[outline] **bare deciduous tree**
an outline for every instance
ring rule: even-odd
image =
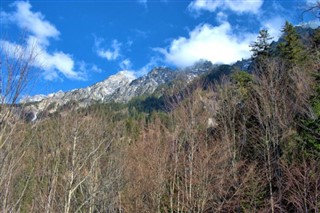
[[[0,156],[0,192],[0,199],[2,203],[1,207],[3,212],[14,211],[19,208],[21,202],[30,179],[30,171],[26,173],[23,190],[16,192],[14,192],[14,180],[18,177],[17,171],[21,170],[20,163],[23,162],[26,154],[28,145],[31,141],[25,141],[23,137],[17,140],[18,134],[24,135],[25,133],[22,127],[17,120],[17,112],[14,106],[23,91],[29,82],[29,78],[32,68],[32,66],[37,56],[34,48],[28,48],[22,45],[15,45],[11,46],[2,40],[1,43],[1,56],[0,67],[1,71],[0,80]],[[18,196],[13,194],[18,193]]]
[[[319,159],[314,160],[304,160],[300,163],[295,163],[291,165],[283,164],[285,180],[285,184],[284,197],[288,204],[288,211],[290,211],[290,208],[295,210],[299,212],[319,212],[320,206],[320,174]]]
[[[281,62],[274,59],[263,61],[264,64],[264,70],[256,70],[256,79],[253,88],[253,92],[250,98],[250,104],[252,112],[255,117],[257,124],[257,138],[263,158],[261,160],[265,162],[266,170],[266,175],[269,187],[270,205],[271,211],[275,212],[277,208],[281,209],[280,203],[278,206],[277,200],[281,200],[283,188],[281,178],[282,180],[282,174],[280,160],[285,147],[284,140],[291,131],[290,127],[293,125],[295,115],[303,112],[306,108],[306,104],[310,89],[308,86],[308,73],[303,73],[301,67],[296,67],[289,69]]]

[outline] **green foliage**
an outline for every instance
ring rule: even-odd
[[[110,113],[122,111],[126,107],[125,104],[113,102],[108,102],[110,103],[96,103],[84,109],[82,109],[86,111],[87,112],[98,112],[106,114],[110,114]]]
[[[270,56],[270,48],[271,50],[270,42],[272,39],[272,38],[269,33],[266,29],[264,29],[259,31],[259,34],[257,38],[257,41],[250,45],[252,53],[252,58],[255,60],[262,60],[265,58]]]
[[[320,120],[318,116],[317,118],[313,119],[307,119],[303,121],[303,129],[300,133],[303,140],[302,142],[305,143],[305,147],[308,152],[315,153],[320,156],[320,142],[319,138],[320,134]]]
[[[244,198],[248,198],[242,200],[240,205],[241,205],[243,212],[257,212],[257,209],[264,205],[265,199],[266,196],[267,198],[267,191],[266,187],[262,184],[261,183],[261,177],[258,177],[256,174],[256,177],[251,177],[253,178],[249,180],[249,183],[247,187],[249,187],[244,190]]]
[[[231,78],[234,82],[235,83],[240,86],[248,86],[251,82],[252,84],[253,79],[252,75],[247,72],[243,71],[237,71],[233,73],[232,72]]]
[[[279,53],[281,58],[285,59],[291,66],[296,65],[302,65],[306,60],[306,53],[302,44],[300,38],[293,25],[286,21],[285,26],[284,26],[282,31],[283,35],[283,41],[279,43],[278,47]]]
[[[314,47],[315,49],[320,48],[320,28],[317,28],[314,33],[313,39]]]
[[[252,62],[250,65],[250,69],[252,69],[258,71],[262,71],[266,69],[266,62],[268,58],[272,55],[271,53],[272,51],[270,42],[272,39],[272,38],[266,29],[264,29],[259,31],[259,34],[256,41],[250,45],[252,54],[251,60],[252,58]]]
[[[320,156],[320,73],[318,73],[315,77],[315,81],[314,92],[313,96],[311,98],[310,103],[312,107],[314,116],[304,119],[302,119],[301,124],[301,128],[299,134],[301,139],[300,139],[303,144],[304,145],[307,152],[313,153],[317,155],[318,156]]]
[[[202,85],[203,88],[206,89],[210,88],[214,83],[215,81],[219,81],[222,76],[225,75],[229,75],[232,71],[233,67],[229,65],[221,65],[215,68],[210,72],[206,75],[203,76],[201,80],[203,82]]]
[[[316,74],[311,82],[298,80],[291,75],[296,73],[286,71],[298,64],[299,40],[292,26],[286,22],[284,41],[279,46],[283,57],[292,64],[287,67],[272,66],[272,72],[280,71],[281,75],[267,75],[270,70],[266,70],[264,77],[246,72],[229,65],[218,66],[199,80],[187,85],[182,81],[164,86],[154,95],[133,98],[128,104],[110,103],[96,103],[85,108],[74,110],[79,104],[71,101],[66,107],[61,108],[62,113],[30,124],[24,123],[28,128],[16,129],[3,131],[2,136],[12,141],[12,146],[8,147],[14,160],[17,155],[21,160],[12,162],[17,165],[8,179],[12,184],[11,189],[13,202],[23,195],[22,201],[14,210],[22,212],[44,212],[50,190],[54,190],[51,212],[62,212],[71,172],[77,172],[75,181],[82,184],[73,192],[71,213],[79,207],[79,212],[89,212],[88,204],[93,212],[120,212],[124,209],[129,212],[166,212],[170,210],[178,212],[194,211],[223,212],[270,212],[270,197],[274,196],[275,206],[280,206],[284,212],[299,212],[296,204],[286,205],[289,198],[284,191],[291,187],[304,188],[305,184],[295,183],[293,178],[288,181],[284,177],[289,173],[283,168],[284,163],[303,165],[299,157],[320,157],[320,73]],[[253,59],[269,57],[270,46],[268,32],[263,29],[253,47]],[[313,85],[313,95],[302,105],[295,100],[299,94],[295,89],[300,82]],[[315,177],[319,174],[308,170],[298,170],[298,176],[307,180],[312,172]],[[308,118],[299,107],[306,105],[313,109]],[[320,35],[319,29],[314,35],[313,40],[315,47],[319,47]],[[77,156],[78,168],[71,165],[73,154]],[[265,143],[267,133],[273,141],[275,145]],[[203,211],[194,207],[196,203],[203,203]],[[212,118],[216,124],[209,127],[207,118]],[[207,90],[212,83],[216,83],[215,91]],[[231,74],[229,78],[224,78],[219,85],[220,76]],[[315,185],[310,184],[311,188],[305,188],[306,192],[312,192]],[[271,157],[270,166],[266,161],[268,153]],[[166,108],[166,99],[171,103],[170,109]],[[77,139],[77,144],[74,152],[72,145]],[[165,97],[161,96],[166,90],[170,90]],[[110,211],[107,202],[113,203]],[[95,189],[88,189],[95,184]],[[282,188],[276,184],[282,184]]]
[[[140,124],[138,120],[133,118],[134,117],[129,117],[126,121],[126,131],[128,136],[134,140],[137,140],[139,136],[141,128]]]
[[[236,88],[240,95],[245,99],[248,97],[248,94],[253,81],[253,76],[247,72],[243,71],[235,71],[235,72],[231,74],[231,78],[232,82],[236,85]]]
[[[152,96],[142,96],[133,98],[128,104],[129,112],[131,115],[134,108],[137,112],[151,113],[153,111],[161,111],[165,109],[163,97],[162,96],[160,97],[159,98],[151,95]]]

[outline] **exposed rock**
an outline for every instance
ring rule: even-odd
[[[21,102],[24,103],[36,102],[32,104],[35,111],[40,112],[45,110],[50,113],[54,112],[59,108],[64,106],[71,102],[76,102],[78,107],[85,107],[96,102],[110,102],[112,101],[122,103],[126,103],[133,98],[138,96],[152,94],[160,86],[173,81],[178,78],[183,80],[186,84],[190,82],[195,78],[211,70],[214,66],[211,62],[205,61],[200,61],[193,66],[178,70],[173,70],[166,67],[157,67],[151,70],[147,75],[137,78],[129,71],[121,71],[116,74],[111,76],[105,80],[88,87],[65,92],[60,91],[46,96],[42,95],[38,95],[24,98]]]

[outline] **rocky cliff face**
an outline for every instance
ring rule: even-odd
[[[116,90],[112,95],[110,99],[112,101],[125,103],[129,101],[134,97],[135,97],[147,94],[151,94],[161,85],[170,82],[176,78],[177,73],[174,71],[168,68],[164,67],[157,67],[152,70],[146,75],[134,80],[129,84]]]
[[[55,111],[59,108],[71,102],[77,102],[80,107],[84,107],[89,105],[95,102],[105,102],[110,101],[111,96],[118,88],[127,86],[131,82],[136,78],[131,72],[125,71],[121,71],[116,74],[111,76],[105,80],[97,83],[91,86],[85,88],[77,89],[66,92],[60,91],[56,93],[50,94],[48,96],[38,95],[31,97],[26,97],[20,102],[24,104],[31,105],[27,108],[32,108],[32,111],[42,111],[46,109],[51,113]]]
[[[85,107],[96,102],[110,102],[112,101],[122,103],[126,103],[133,98],[138,96],[151,94],[160,86],[173,81],[178,78],[184,80],[186,84],[198,76],[211,70],[215,66],[210,62],[205,62],[200,62],[191,67],[179,70],[175,70],[165,67],[157,67],[151,70],[147,75],[137,78],[129,71],[121,71],[116,74],[111,76],[105,80],[88,87],[65,92],[60,91],[46,96],[42,95],[38,95],[31,97],[24,98],[21,102],[24,103],[29,103],[30,107],[28,107],[34,111],[41,111],[46,110],[50,113],[54,112],[59,108],[71,102],[76,102],[79,107]]]

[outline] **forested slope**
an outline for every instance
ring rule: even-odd
[[[283,29],[283,40],[274,48],[270,47],[268,31],[262,29],[256,42],[252,44],[252,73],[225,66],[220,70],[192,83],[187,87],[178,82],[168,85],[163,96],[152,96],[137,98],[126,104],[113,103],[105,104],[98,104],[75,110],[71,106],[60,112],[34,122],[26,122],[15,117],[7,104],[2,104],[1,113],[0,150],[0,209],[4,212],[267,212],[320,212],[320,125],[320,56],[320,29],[315,30],[309,38],[309,43],[305,44],[290,23],[286,23]],[[226,73],[218,78],[214,75],[220,72]]]

